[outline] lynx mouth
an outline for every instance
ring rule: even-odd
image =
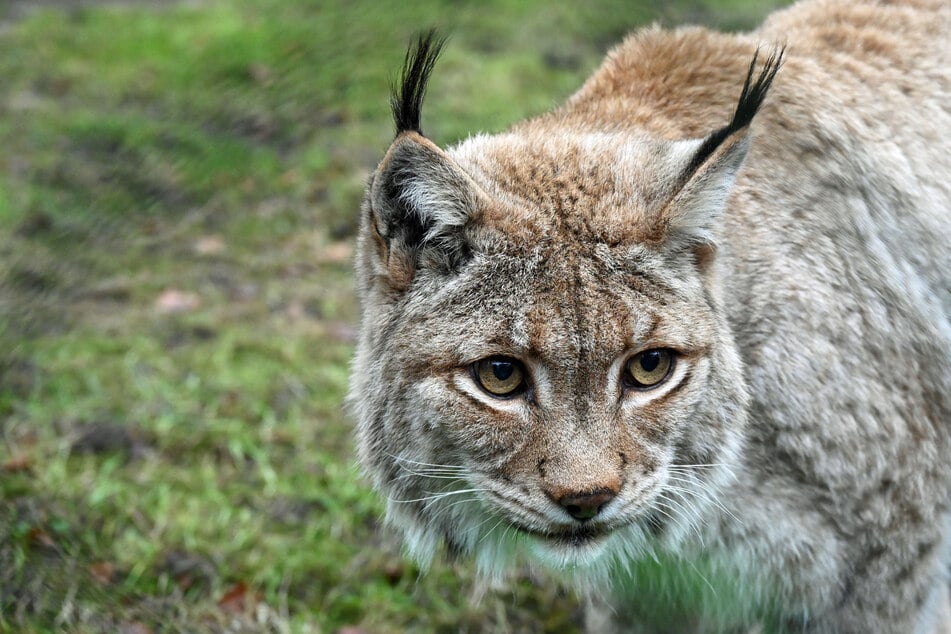
[[[514,524],[516,529],[548,545],[576,548],[585,548],[601,543],[612,531],[604,527],[587,526],[583,525],[559,531],[540,531],[522,525]]]
[[[539,562],[557,569],[562,569],[591,564],[601,558],[608,549],[609,539],[613,531],[605,527],[586,526],[584,525],[556,530],[539,530],[530,528],[523,525],[512,524],[516,530],[529,538],[530,551]]]

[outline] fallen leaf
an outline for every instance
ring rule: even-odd
[[[18,473],[31,471],[32,467],[32,462],[26,455],[16,455],[5,461],[0,467],[0,471],[7,473]]]
[[[224,240],[220,236],[214,235],[201,237],[195,242],[193,247],[195,252],[200,255],[214,255],[222,253],[226,247]]]
[[[237,613],[245,613],[249,607],[253,607],[257,604],[261,597],[260,593],[251,593],[244,582],[239,581],[224,593],[218,601],[219,607],[228,612]]]
[[[176,289],[167,289],[160,294],[155,303],[156,310],[160,313],[167,314],[186,312],[193,310],[199,307],[201,302],[199,296],[194,293],[181,291]]]
[[[39,527],[32,527],[27,534],[27,539],[31,545],[51,549],[55,549],[56,544],[50,535],[43,529]]]
[[[89,574],[98,582],[104,585],[110,585],[113,581],[115,577],[115,566],[110,562],[104,561],[89,565]]]

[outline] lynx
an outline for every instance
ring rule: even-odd
[[[932,633],[951,627],[949,602],[951,438],[951,4],[941,1],[856,2],[811,0],[776,13],[755,33],[726,35],[699,28],[645,29],[627,38],[566,104],[496,135],[476,135],[444,150],[423,135],[420,112],[426,84],[444,42],[430,32],[410,47],[392,102],[398,134],[367,186],[355,266],[363,314],[348,400],[356,416],[359,460],[386,501],[388,520],[403,532],[409,553],[425,564],[439,553],[472,558],[485,578],[497,578],[516,566],[542,566],[585,598],[590,631],[687,632]]]

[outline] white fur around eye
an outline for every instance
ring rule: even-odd
[[[528,406],[524,393],[510,398],[500,398],[494,397],[489,394],[477,384],[470,371],[467,367],[458,371],[453,377],[453,383],[456,389],[485,404],[498,410],[526,416],[528,412]]]

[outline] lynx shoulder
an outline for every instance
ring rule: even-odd
[[[775,14],[755,33],[728,36],[697,28],[643,30],[627,38],[564,106],[495,135],[479,135],[444,150],[424,136],[421,125],[423,95],[443,42],[430,33],[410,48],[392,103],[398,135],[370,181],[362,211],[356,268],[363,315],[348,401],[357,420],[359,458],[414,557],[425,563],[442,550],[474,559],[483,575],[498,576],[517,565],[543,565],[587,598],[591,630],[654,631],[938,632],[951,627],[949,604],[951,447],[951,4],[923,1],[885,3],[814,0]]]

